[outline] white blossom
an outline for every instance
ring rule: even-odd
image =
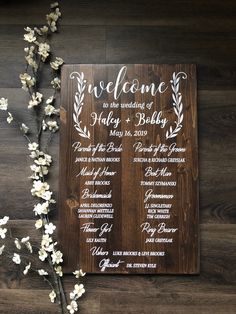
[[[32,77],[27,73],[22,73],[24,74],[20,74],[20,77],[19,75],[22,85],[22,89],[26,90],[27,92],[29,88],[30,87],[34,86],[35,82],[36,82],[34,77]]]
[[[37,70],[38,69],[38,65],[37,62],[33,59],[34,58],[29,55],[26,55],[25,58],[29,66],[30,66],[34,69]]]
[[[41,29],[37,28],[39,27],[34,27],[34,31],[39,35],[42,35],[42,33]]]
[[[43,249],[44,247],[44,249],[49,247],[52,242],[52,238],[47,234],[43,234],[42,236],[41,245]]]
[[[49,203],[47,202],[43,202],[45,203],[39,203],[35,205],[33,210],[35,213],[35,215],[39,215],[44,214],[46,215],[49,211]]]
[[[44,159],[45,157],[46,163],[49,167],[52,162],[52,157],[48,154],[44,154]]]
[[[57,121],[55,121],[49,120],[51,121],[47,121],[47,125],[50,131],[55,132],[59,129],[59,127],[57,123]]]
[[[61,17],[61,13],[58,7],[57,9],[56,7],[55,11],[55,15],[59,16],[58,17],[58,18]]]
[[[85,276],[86,273],[83,272],[81,268],[80,270],[77,270],[72,273],[75,275],[76,279],[77,278]]]
[[[51,82],[52,87],[55,89],[60,89],[61,81],[57,76],[56,78],[54,78]]]
[[[55,249],[54,248],[57,244],[57,242],[54,243],[53,241],[49,246],[45,247],[45,251],[50,252],[51,252]]]
[[[28,266],[27,264],[23,272],[24,275],[27,275],[28,272],[31,267],[31,262],[29,262]]]
[[[39,258],[41,261],[45,261],[46,257],[47,259],[48,254],[44,249],[40,249],[38,252],[39,256]]]
[[[54,269],[59,276],[62,277],[63,276],[62,267],[60,266],[55,267]]]
[[[5,228],[0,228],[0,236],[3,240],[6,236],[7,229]]]
[[[2,255],[5,247],[5,245],[2,245],[0,248],[0,257]]]
[[[36,158],[34,162],[38,165],[41,166],[45,166],[46,164],[46,162],[45,158],[41,157],[40,156],[37,160]]]
[[[50,224],[45,224],[45,233],[48,234],[53,234],[53,233],[56,228],[56,226],[52,223],[48,223]]]
[[[59,57],[55,57],[57,58],[52,62],[50,64],[52,69],[56,70],[57,71],[64,62],[65,61],[61,58]]]
[[[29,102],[28,108],[32,108],[38,105],[42,102],[43,95],[41,93],[37,92],[35,93],[33,93],[31,97],[31,100]]]
[[[30,67],[31,66],[33,69],[37,70],[38,69],[38,65],[34,58],[35,58],[35,46],[32,46],[24,48],[24,52],[25,51],[27,55],[25,57],[26,61]]]
[[[7,121],[9,124],[13,121],[13,117],[11,113],[9,111],[8,114]]]
[[[55,8],[59,6],[58,2],[55,2],[50,5],[50,6],[52,9]]]
[[[38,272],[39,275],[42,276],[47,276],[48,275],[48,271],[47,273],[44,269],[39,269]]]
[[[24,40],[30,43],[36,41],[36,39],[34,31],[32,31],[32,32],[24,34]]]
[[[12,260],[15,264],[20,264],[21,263],[21,259],[19,254],[15,253],[14,254]]]
[[[60,11],[55,12],[57,11],[55,10],[56,11],[49,13],[51,14],[46,15],[46,18],[48,22],[48,24],[53,22],[57,22],[57,21],[59,18],[60,16],[56,13]]]
[[[37,180],[39,179],[39,178],[44,176],[48,174],[48,168],[45,166],[38,166],[34,164],[35,165],[31,165],[30,168],[34,173],[34,175],[30,177]]]
[[[26,134],[28,133],[29,129],[24,123],[22,123],[20,128],[23,133]]]
[[[42,129],[45,131],[47,128],[47,124],[44,119],[43,121],[42,119]]]
[[[78,299],[74,291],[73,291],[71,292],[70,293],[70,298],[71,300],[75,300]]]
[[[74,288],[74,292],[76,296],[76,298],[80,298],[85,292],[84,285],[82,284],[76,284]]]
[[[54,96],[51,96],[47,99],[46,104],[51,104],[54,100]]]
[[[48,191],[50,186],[49,185],[47,182],[43,182],[39,180],[34,180],[33,183],[33,188],[31,190],[31,194],[34,196],[36,196],[45,200],[50,200],[52,193],[53,192]]]
[[[25,28],[25,29],[27,32],[28,33],[24,34],[24,40],[30,43],[35,42],[36,40],[36,38],[34,30],[33,30],[29,27]]]
[[[50,47],[49,44],[45,43],[39,43],[38,52],[39,56],[40,55],[43,62],[46,60],[49,55],[50,51]]]
[[[28,146],[28,150],[32,151],[36,151],[39,145],[35,142],[31,143],[29,143]]]
[[[46,115],[49,116],[51,116],[53,114],[58,114],[60,110],[58,109],[56,109],[51,105],[50,104],[46,106],[44,110]]]
[[[46,154],[44,154],[43,157],[40,157],[34,161],[37,165],[43,166],[47,165],[45,166],[50,166],[50,165],[52,161],[52,159],[50,155]]]
[[[50,300],[53,304],[55,302],[56,294],[54,290],[52,290],[49,295]]]
[[[50,186],[49,185],[47,182],[43,182],[39,180],[34,180],[33,183],[33,187],[35,191],[40,192],[42,190],[48,190]]]
[[[48,201],[50,201],[52,196],[52,192],[48,191],[45,191],[45,193],[44,191],[40,197],[45,200]]]
[[[26,237],[25,237],[21,239],[21,243],[25,244],[26,243],[29,241],[30,237],[28,236]]]
[[[42,219],[38,219],[35,223],[35,225],[36,229],[40,229],[43,225],[43,220]]]
[[[0,101],[0,110],[7,110],[8,108],[8,99],[4,98],[1,98]]]
[[[36,149],[35,151],[31,151],[31,152],[29,156],[33,159],[39,156],[39,151]]]
[[[67,307],[68,311],[69,309],[70,314],[74,314],[78,309],[78,306],[76,301],[71,301],[71,302]]]
[[[60,16],[61,16],[61,13],[58,7],[57,9],[56,7],[55,11],[50,13],[51,14],[46,15],[47,22],[49,26],[51,31],[54,32],[57,30],[57,26],[56,23]]]
[[[6,225],[9,219],[9,217],[8,216],[4,216],[1,220],[0,218],[0,226],[5,225]]]
[[[19,251],[21,248],[21,243],[17,237],[14,241],[16,247]]]
[[[29,242],[27,242],[25,243],[26,247],[30,253],[33,253],[33,249],[31,243]]]
[[[25,237],[21,239],[21,243],[23,243],[26,247],[30,253],[33,253],[33,251],[31,243],[29,241],[30,237],[28,236],[26,237]]]
[[[59,251],[53,251],[53,253],[51,255],[53,264],[58,264],[63,262],[63,257],[62,259],[63,255],[62,252],[58,250]]]
[[[51,21],[49,25],[50,25],[50,29],[52,32],[56,32],[57,30],[57,26],[55,21]]]
[[[40,28],[40,31],[44,34],[48,32],[48,27],[46,26],[44,26]]]
[[[37,155],[38,158],[34,160],[35,164],[30,166],[31,170],[36,173],[40,173],[38,174],[41,176],[48,174],[48,168],[46,167],[50,166],[51,162],[52,162],[52,158],[51,156],[47,154],[43,154],[43,157],[38,157]],[[31,156],[34,157],[36,156]]]

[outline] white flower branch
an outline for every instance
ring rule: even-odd
[[[50,220],[50,216],[53,206],[56,202],[53,198],[53,194],[47,181],[47,177],[49,173],[49,169],[52,163],[52,157],[46,152],[53,134],[59,129],[58,120],[59,110],[55,108],[56,100],[56,95],[60,88],[60,79],[58,75],[61,67],[64,62],[62,58],[57,57],[49,63],[52,73],[52,80],[50,84],[53,89],[52,96],[45,100],[39,89],[40,77],[40,67],[44,65],[48,61],[51,56],[51,48],[47,39],[49,34],[56,32],[58,28],[58,21],[61,15],[57,1],[51,5],[51,12],[46,15],[47,25],[40,28],[34,27],[35,28],[25,27],[24,40],[29,44],[24,50],[26,63],[25,72],[20,75],[22,89],[29,93],[28,109],[34,111],[37,122],[37,129],[34,133],[25,123],[20,123],[8,109],[8,100],[4,98],[0,98],[0,110],[7,113],[6,121],[10,124],[16,123],[20,131],[27,141],[28,145],[29,156],[33,161],[30,167],[32,174],[30,178],[32,182],[31,194],[35,198],[36,202],[33,209],[34,215],[36,216],[35,229],[41,231],[41,239],[38,245],[32,244],[28,236],[21,239],[13,237],[11,228],[6,228],[9,219],[8,215],[0,219],[0,240],[4,241],[8,239],[8,244],[0,244],[0,255],[5,254],[15,264],[19,266],[24,266],[23,271],[23,275],[27,275],[31,270],[36,272],[45,281],[49,284],[51,291],[48,297],[52,303],[57,302],[63,314],[67,313],[74,314],[78,309],[78,299],[86,292],[82,283],[76,283],[73,290],[69,295],[70,301],[68,305],[62,281],[63,275],[63,253],[57,248],[57,242],[54,238],[54,234],[56,227]],[[82,77],[80,88],[81,94],[78,99],[79,109],[81,113],[83,102],[84,81]],[[50,132],[44,149],[41,148],[41,141],[43,134]],[[76,279],[79,279],[85,275],[82,270],[76,270],[74,273]],[[13,247],[13,252],[9,254],[7,247],[11,239]],[[89,131],[85,129],[81,131],[89,137]],[[39,263],[43,263],[42,267],[34,267]]]

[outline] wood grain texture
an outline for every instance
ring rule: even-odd
[[[72,272],[78,263],[87,273],[130,273],[191,274],[199,272],[198,226],[198,164],[197,131],[196,74],[195,65],[156,65],[150,64],[120,65],[64,65],[62,71],[61,110],[59,200],[60,242],[65,253],[65,266],[67,272]],[[181,113],[184,120],[176,137],[167,139],[165,133],[175,126],[176,116],[173,109],[173,94],[169,83],[176,78],[179,82],[179,91],[182,95],[183,101]],[[91,134],[89,139],[80,136],[75,128],[73,118],[75,98],[79,91],[77,79],[82,72],[87,83],[84,91],[83,107],[79,116],[81,130],[86,126]],[[166,92],[144,93],[137,91],[133,93],[121,93],[122,84],[136,80],[139,86],[155,84],[155,91],[161,82],[165,84]],[[113,92],[104,91],[99,98],[89,91],[88,83],[97,87],[100,94],[99,82],[115,84],[118,75],[122,76],[126,74],[118,89],[120,95],[117,99]],[[175,145],[184,149],[184,153],[166,154],[160,150],[156,153],[140,153],[134,148],[138,144],[143,148]],[[170,204],[169,218],[148,218],[148,208],[165,208],[165,204]],[[172,234],[165,232],[160,234],[154,233],[152,237],[147,231],[141,231],[145,224],[158,229],[162,223],[168,228],[177,228]],[[106,215],[106,205],[110,205],[114,213],[106,218],[95,219],[99,212],[95,210],[95,216],[89,217],[94,205],[101,205]],[[112,230],[99,237],[98,233],[84,232],[85,224],[90,224],[91,228],[100,228],[105,222]],[[122,150],[118,152],[101,151],[94,154],[88,151],[89,145],[107,147],[109,143]],[[104,123],[97,122],[91,127],[94,114],[103,118],[111,114],[113,119],[120,119],[120,124]],[[166,169],[172,176],[148,177],[145,173],[147,168],[155,169]],[[145,159],[168,158],[184,158],[184,163],[178,162],[134,161],[141,158]],[[148,119],[157,113],[162,115],[158,121],[138,126],[140,114]],[[92,199],[83,196],[84,190],[103,195],[110,193],[112,197]],[[101,173],[103,168],[114,175],[98,175],[96,180],[90,175],[79,174],[85,170]],[[106,258],[115,264],[122,259],[121,265],[102,270],[101,264]],[[136,108],[122,109],[122,104],[130,104],[131,102],[145,104],[144,109]],[[159,180],[175,182],[176,186],[155,186],[149,184]],[[76,163],[77,158],[109,159],[105,162],[89,161]],[[174,243],[146,242],[151,239],[170,238]],[[84,152],[75,150],[75,144],[88,149]],[[146,200],[147,192],[151,192],[157,198]],[[104,254],[91,254],[92,249],[103,250]],[[96,185],[96,181],[110,182],[107,186]],[[160,120],[166,118],[169,124],[160,126]],[[153,103],[151,110],[146,108],[148,103]],[[129,252],[141,255],[131,256],[124,252]],[[108,161],[112,158],[118,158],[119,162]],[[121,104],[115,110],[113,103]],[[103,107],[104,103],[110,104],[108,108]],[[151,254],[142,256],[142,251]],[[158,198],[159,194],[164,195],[163,199]],[[114,136],[113,132],[123,135]],[[132,136],[126,136],[128,130]],[[160,253],[164,256],[152,256]],[[134,266],[138,262],[142,267]],[[101,238],[106,242],[99,242]],[[124,255],[117,255],[117,251]],[[141,182],[149,185],[143,186]],[[143,131],[148,133],[143,136]],[[85,209],[84,204],[89,205]],[[88,238],[94,241],[88,242]]]
[[[110,314],[115,313],[155,314],[168,313],[234,314],[236,310],[235,236],[236,208],[236,149],[236,108],[236,65],[235,61],[236,41],[236,2],[232,0],[221,1],[189,0],[174,0],[169,3],[151,0],[133,0],[125,3],[119,0],[109,1],[63,0],[63,17],[61,31],[55,38],[55,52],[63,57],[67,63],[106,63],[110,62],[121,63],[144,63],[169,63],[188,62],[197,64],[198,86],[199,154],[201,245],[201,275],[184,277],[172,276],[87,276],[85,282],[88,291],[86,296],[81,300],[81,313],[87,314],[100,313]],[[20,117],[29,119],[29,114],[26,108],[26,97],[19,84],[18,75],[24,69],[23,58],[23,29],[26,25],[42,24],[49,5],[48,0],[34,1],[0,0],[0,97],[8,96],[16,114]],[[26,159],[21,137],[0,119],[0,215],[9,214],[14,221],[16,231],[20,235],[32,233],[33,203],[25,179],[29,174],[27,166],[31,163]],[[37,277],[19,278],[19,273],[12,267],[8,268],[0,259],[0,313],[50,314],[58,312],[47,300],[47,288]],[[58,157],[58,139],[54,140],[52,148],[53,155]],[[73,279],[67,275],[65,281],[67,292],[73,283]],[[57,175],[51,181],[56,189]],[[44,73],[44,78],[49,81],[48,73]],[[55,160],[55,170],[57,174],[58,165]],[[33,125],[33,119],[28,122]]]

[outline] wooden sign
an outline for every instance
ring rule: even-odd
[[[79,267],[90,273],[122,273],[193,274],[199,272],[198,203],[198,165],[196,87],[196,70],[194,65],[157,65],[153,64],[121,65],[103,65],[64,65],[62,72],[60,155],[60,189],[59,194],[60,216],[59,233],[61,245],[65,255],[66,270],[70,272]]]

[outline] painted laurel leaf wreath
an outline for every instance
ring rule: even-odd
[[[182,126],[183,118],[184,116],[182,112],[183,110],[182,95],[179,91],[179,86],[180,78],[187,79],[187,74],[183,72],[178,72],[177,74],[174,72],[172,77],[171,84],[172,89],[173,93],[172,92],[173,105],[174,111],[177,117],[177,121],[175,121],[175,127],[174,129],[171,125],[169,129],[169,130],[166,131],[166,139],[172,138],[176,137],[179,131],[181,130]]]
[[[77,72],[73,72],[70,74],[70,78],[72,79],[76,78],[77,80],[77,89],[78,89],[75,95],[74,108],[73,119],[75,124],[74,125],[80,136],[86,138],[90,138],[90,132],[87,128],[85,125],[82,129],[81,124],[80,116],[82,111],[82,108],[84,104],[83,99],[84,101],[84,92],[86,85],[86,80],[84,80],[84,74],[83,72],[79,73]]]
[[[174,111],[177,117],[177,121],[175,121],[175,129],[171,126],[166,132],[166,139],[173,138],[177,136],[182,127],[183,118],[184,116],[182,112],[183,110],[182,95],[179,91],[179,83],[181,78],[187,79],[187,74],[183,72],[178,72],[177,75],[174,71],[171,82],[172,92],[173,105]],[[73,118],[75,124],[74,125],[80,136],[86,138],[90,138],[90,132],[85,125],[83,129],[81,126],[81,122],[80,117],[84,103],[84,92],[86,85],[86,80],[84,80],[84,73],[72,72],[70,76],[71,79],[77,78],[77,86],[78,90],[75,95],[74,109]]]

